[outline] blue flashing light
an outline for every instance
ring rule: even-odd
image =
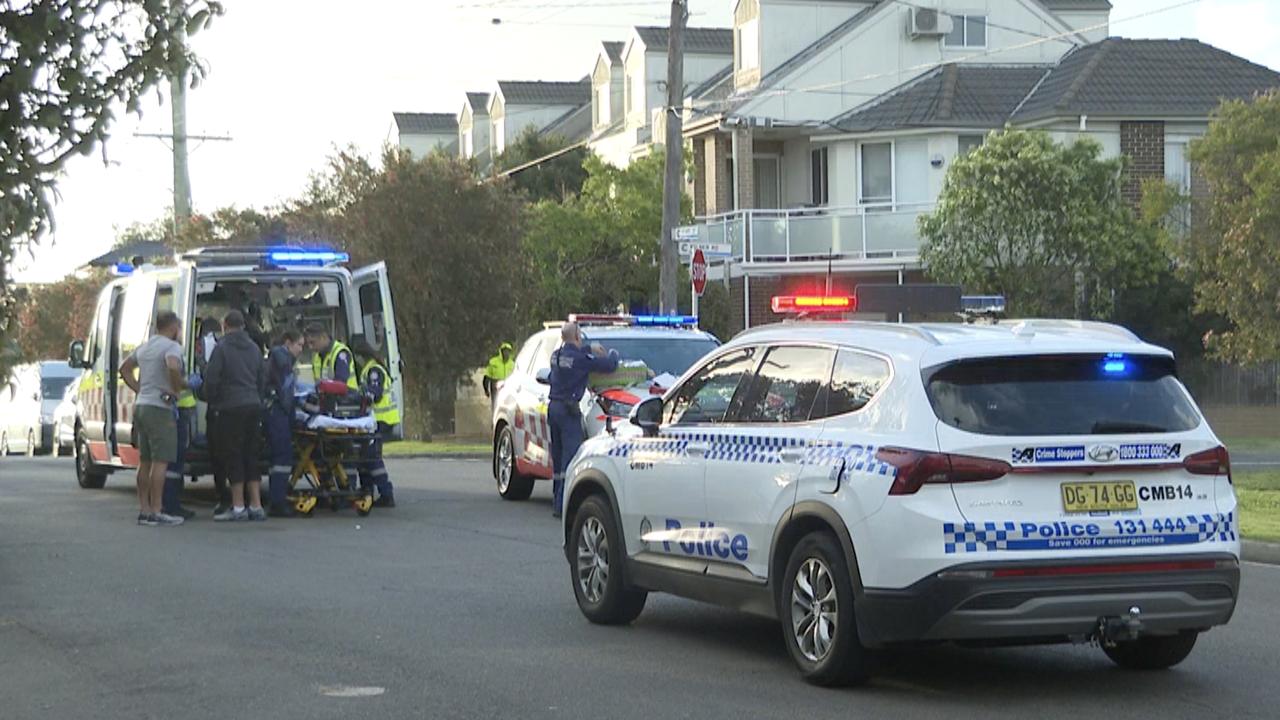
[[[691,315],[637,315],[633,317],[634,323],[638,326],[664,326],[668,327],[689,326],[696,325],[698,320],[697,316]]]
[[[122,261],[113,265],[111,269],[111,274],[118,276],[127,276],[132,274],[136,268],[130,263]]]
[[[1108,353],[1105,357],[1102,365],[1102,369],[1105,374],[1115,376],[1127,375],[1130,369],[1130,365],[1123,354],[1119,353]]]
[[[287,249],[281,250],[272,250],[267,253],[267,258],[272,264],[284,266],[291,265],[324,265],[334,263],[344,263],[349,261],[349,255],[343,252],[324,250]]]

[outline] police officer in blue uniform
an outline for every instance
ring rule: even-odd
[[[551,435],[551,452],[553,468],[553,516],[560,517],[563,507],[564,476],[569,462],[575,455],[584,439],[583,422],[580,409],[580,403],[586,388],[589,374],[593,372],[614,372],[620,359],[616,350],[605,353],[604,348],[597,344],[585,349],[577,323],[569,322],[561,328],[562,346],[552,354],[550,364],[550,385],[548,419]]]
[[[274,517],[290,517],[296,514],[287,499],[289,479],[292,473],[294,461],[292,430],[294,411],[296,377],[295,366],[297,358],[302,354],[304,346],[302,338],[297,332],[290,330],[282,334],[279,345],[272,348],[267,359],[268,396],[265,423],[270,460],[269,489],[269,514]]]

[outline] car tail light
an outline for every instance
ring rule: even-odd
[[[889,491],[889,495],[908,495],[916,493],[924,484],[949,484],[988,481],[1002,477],[1011,471],[1011,465],[1002,461],[969,456],[941,453],[933,453],[894,447],[881,447],[876,454],[877,459],[895,467],[898,472]]]
[[[1214,448],[1189,455],[1183,460],[1183,466],[1188,473],[1200,475],[1218,475],[1225,474],[1231,482],[1229,451],[1222,445]]]

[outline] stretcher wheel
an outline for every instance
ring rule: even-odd
[[[304,496],[296,499],[294,505],[296,512],[304,516],[310,516],[317,504],[317,499],[313,496]]]
[[[366,516],[370,514],[374,500],[372,496],[365,495],[353,500],[351,504],[354,510],[361,516]]]

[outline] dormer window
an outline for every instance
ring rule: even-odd
[[[760,68],[760,25],[758,17],[739,24],[735,29],[735,70],[748,70]]]
[[[951,14],[953,27],[951,32],[945,36],[944,43],[946,47],[961,48],[982,48],[987,46],[987,19],[986,15],[970,14]]]

